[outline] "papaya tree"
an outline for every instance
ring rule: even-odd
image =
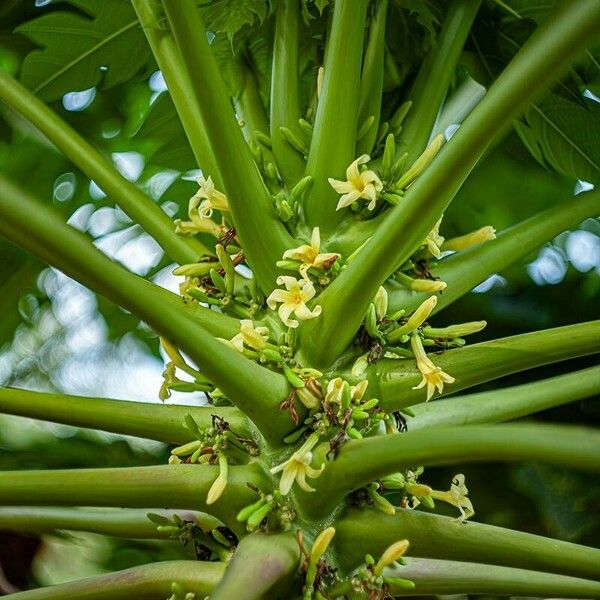
[[[0,97],[7,131],[35,138],[48,156],[57,154],[103,193],[103,201],[155,240],[180,285],[176,294],[105,255],[71,218],[76,204],[54,206],[47,199],[52,183],[32,171],[6,167],[0,175],[0,235],[32,257],[11,282],[14,299],[34,281],[44,264],[55,268],[139,320],[157,335],[166,360],[159,404],[77,396],[10,387],[0,388],[0,412],[169,443],[169,464],[75,469],[9,470],[0,473],[0,528],[19,532],[84,531],[131,539],[177,540],[195,547],[197,559],[159,562],[78,581],[15,593],[15,599],[70,598],[242,599],[269,598],[375,598],[459,594],[600,598],[600,550],[473,521],[477,508],[462,472],[435,486],[424,468],[483,462],[539,462],[583,473],[600,471],[600,434],[591,427],[514,420],[598,394],[600,369],[577,361],[600,350],[600,321],[582,322],[468,344],[488,325],[484,319],[447,319],[443,312],[484,281],[600,213],[600,193],[592,189],[539,205],[538,211],[505,230],[486,222],[448,234],[443,214],[509,133],[545,170],[542,179],[594,184],[600,180],[599,1],[555,2],[456,0],[115,0],[58,2],[8,3],[1,14],[13,31],[3,37]],[[91,90],[108,103],[123,86],[141,81],[158,68],[167,87],[127,133],[190,191],[169,211],[148,188],[125,176],[110,160],[110,131],[96,135],[57,102],[71,91]],[[569,360],[568,372],[507,387],[501,377]],[[169,403],[173,391],[205,397],[203,406]],[[446,505],[455,516],[434,514]],[[477,393],[454,395],[478,385]]]

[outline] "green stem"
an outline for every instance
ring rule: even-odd
[[[182,561],[166,561],[153,564],[148,564],[112,573],[38,589],[11,594],[15,600],[130,600],[134,598],[142,598],[146,600],[165,600],[171,593],[171,582],[178,582],[188,591],[193,591],[201,598],[209,595],[222,576],[225,567],[224,563],[213,563],[180,560]]]
[[[158,242],[172,260],[181,263],[193,262],[207,250],[200,242],[177,235],[172,221],[160,208],[131,182],[126,179],[81,136],[65,122],[52,110],[4,71],[0,70],[0,99],[23,116],[45,135],[59,150],[101,188],[130,217]]]
[[[247,141],[248,142],[254,141],[255,135],[255,131],[267,136],[269,135],[269,126],[267,117],[257,84],[256,77],[252,69],[240,59],[240,67],[244,73],[244,86],[238,98],[234,98],[237,113],[241,116],[242,123],[241,127]]]
[[[203,373],[254,421],[268,440],[277,444],[290,429],[289,417],[276,409],[280,401],[286,397],[289,386],[284,376],[262,367],[216,339],[185,313],[170,309],[162,291],[108,259],[82,233],[67,225],[48,207],[38,203],[27,194],[0,176],[0,211],[2,215],[0,234],[99,293],[132,312],[186,353],[201,367]],[[236,377],[230,376],[233,368]]]
[[[322,307],[322,316],[306,323],[302,331],[304,348],[315,364],[327,365],[344,350],[353,338],[379,285],[420,245],[488,146],[533,98],[549,86],[595,34],[600,24],[600,4],[594,0],[583,0],[577,3],[560,4],[557,10],[528,41],[490,89],[487,94],[428,168],[426,175],[418,178],[399,205],[390,210],[379,229],[350,265],[319,297],[318,302]]]
[[[182,64],[180,55],[173,39],[169,32],[161,26],[161,20],[163,16],[159,0],[131,0],[156,62],[163,75],[173,102],[191,148],[198,164],[204,173],[211,176],[217,188],[222,188],[222,182],[217,163],[209,144],[207,134],[203,126],[199,108],[195,100],[191,82]]]
[[[34,534],[52,533],[58,530],[83,531],[116,537],[136,539],[169,539],[169,533],[158,531],[157,527],[147,516],[149,510],[137,509],[98,509],[43,507],[11,507],[0,507],[0,531],[7,531]],[[193,511],[156,511],[169,519],[175,513],[184,520],[196,522],[203,530],[209,530],[221,524],[219,520],[206,514]]]
[[[264,164],[272,163],[275,167],[275,159],[271,150],[267,148],[256,140],[256,131],[269,137],[269,125],[267,116],[263,102],[260,93],[255,73],[252,68],[240,59],[240,67],[244,74],[244,86],[238,96],[233,98],[234,105],[236,109],[236,113],[241,117],[242,129],[245,138],[248,144],[253,144],[259,146],[262,153]]]
[[[38,278],[44,266],[36,260],[27,258],[19,267],[14,270],[12,274],[8,275],[2,283],[0,290],[0,340],[7,340],[12,339],[14,332],[18,325],[22,323],[22,318],[18,310],[19,302],[22,296],[29,291],[35,290]]]
[[[248,261],[261,288],[267,293],[273,288],[277,274],[276,261],[280,259],[284,251],[295,243],[275,214],[271,198],[238,125],[222,78],[207,41],[205,31],[194,0],[162,0],[169,22],[191,81],[211,148],[219,166],[234,223]]]
[[[372,115],[375,119],[367,133],[358,142],[357,155],[371,154],[376,141],[380,123],[384,73],[385,43],[385,36],[388,4],[388,0],[379,0],[376,6],[370,23],[368,40],[365,53],[362,70],[358,123],[359,127]]]
[[[428,559],[408,558],[406,566],[386,570],[385,575],[389,577],[405,578],[415,582],[415,588],[411,590],[392,585],[389,593],[398,596],[465,594],[489,594],[503,596],[519,596],[581,598],[598,598],[600,594],[600,582],[547,573],[537,572],[524,569],[466,562],[432,560]]]
[[[439,427],[480,424],[512,420],[564,404],[591,397],[600,392],[600,366],[591,368],[531,383],[493,391],[452,398],[429,403],[421,403],[411,408],[415,418],[407,418],[407,424],[410,431]]]
[[[314,183],[305,205],[305,216],[310,227],[319,225],[323,232],[330,233],[343,217],[343,213],[336,210],[338,196],[328,182],[329,177],[344,179],[345,170],[355,158],[360,94],[360,79],[367,0],[340,0],[335,3],[331,30],[327,42],[322,89],[318,102],[313,134],[307,162],[306,174],[313,177]]]
[[[249,435],[248,425],[243,415],[235,408],[202,407],[158,404],[101,398],[94,398],[7,388],[0,388],[0,413],[32,418],[75,426],[95,429],[156,440],[179,445],[196,439],[182,424],[187,414],[191,415],[201,429],[211,427],[213,414],[225,419],[236,433],[243,435]]]
[[[234,519],[240,509],[256,500],[256,494],[248,488],[247,483],[251,483],[263,489],[268,489],[268,483],[263,471],[255,465],[229,467],[227,485],[221,497],[209,507],[206,503],[207,493],[220,472],[217,465],[198,465],[180,464],[145,467],[76,469],[66,470],[8,471],[0,472],[0,505],[39,506],[72,506],[142,508],[170,508],[192,510],[202,510],[220,519],[231,528],[242,533],[245,528]]]
[[[449,7],[437,43],[425,60],[418,74],[411,92],[407,100],[412,100],[412,107],[405,121],[398,150],[399,154],[408,152],[407,166],[411,165],[420,155],[426,147],[451,81],[455,75],[455,70],[466,40],[482,0],[454,0]]]
[[[576,228],[583,221],[600,213],[600,191],[591,191],[579,195],[559,205],[542,212],[500,233],[497,238],[457,253],[441,261],[431,272],[449,285],[440,296],[434,312],[438,312],[465,294],[492,274],[501,271],[529,254],[546,242],[551,240],[565,230]],[[409,313],[419,306],[428,296],[428,294],[413,292],[394,282],[388,282],[389,310],[394,311],[403,308]]]
[[[552,363],[592,354],[600,351],[600,320],[585,323],[551,329],[498,339],[444,352],[438,355],[429,355],[437,366],[454,377],[457,381],[444,387],[444,394],[451,393],[510,374]],[[395,410],[425,401],[425,390],[412,390],[423,379],[412,360],[383,360],[375,366],[376,376],[369,380],[375,385],[379,382],[379,391],[373,390],[381,400],[381,405],[387,410]]]
[[[242,539],[222,579],[211,595],[211,600],[258,600],[264,598],[275,598],[292,597],[287,592],[299,567],[300,557],[300,549],[294,536],[290,533],[283,533],[268,535],[256,533]]]
[[[299,58],[300,0],[281,0],[277,9],[275,25],[271,82],[270,115],[270,132],[272,145],[278,168],[287,186],[293,186],[301,177],[305,168],[305,160],[287,141],[281,132],[280,127],[286,127],[297,133],[298,129],[298,121],[301,116],[298,83],[299,85]]]
[[[317,500],[309,509],[317,514],[326,515],[349,493],[381,477],[416,465],[433,466],[460,463],[495,461],[535,461],[594,472],[600,472],[600,432],[582,427],[546,425],[510,424],[478,426],[450,427],[380,436],[348,442],[340,450],[335,460],[328,464],[323,474],[314,484],[317,489]]]
[[[444,104],[431,134],[431,138],[445,132],[448,126],[453,125],[461,124],[483,98],[486,92],[486,88],[482,85],[470,77],[467,77],[458,87],[451,96]]]
[[[372,510],[352,510],[336,524],[336,534],[334,543],[343,566],[348,569],[354,568],[364,560],[365,552],[377,557],[391,544],[400,539],[410,539],[409,556],[464,561],[475,561],[593,579],[600,579],[600,550],[558,540],[474,522],[461,523],[455,519],[414,510],[398,509],[395,516],[384,515],[381,511]]]

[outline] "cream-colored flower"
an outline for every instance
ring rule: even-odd
[[[442,254],[440,247],[441,247],[445,240],[445,238],[439,234],[439,230],[443,216],[437,222],[432,231],[428,234],[423,243],[423,245],[427,247],[428,251],[436,258],[441,258]]]
[[[485,226],[477,230],[458,237],[446,240],[443,245],[443,250],[460,251],[496,238],[496,232],[494,228],[490,226]]]
[[[386,290],[383,286],[380,286],[376,294],[373,302],[375,307],[377,317],[380,321],[384,319],[387,313],[388,305],[388,294]]]
[[[211,220],[213,209],[223,212],[229,211],[229,208],[226,197],[222,192],[217,191],[211,178],[206,179],[201,176],[197,181],[200,187],[194,196],[189,200],[188,207],[188,213],[189,221],[175,220],[176,233],[183,235],[194,235],[198,233],[208,233],[218,237],[222,234],[225,228]]]
[[[330,404],[342,405],[342,399],[346,382],[341,377],[337,377],[329,381],[326,392],[325,401]],[[368,380],[362,380],[355,386],[350,386],[349,391],[351,400],[356,403],[360,402],[364,395],[368,385]]]
[[[434,293],[443,291],[447,286],[446,282],[440,280],[424,279],[412,279],[410,285],[410,289],[417,292],[430,293]]]
[[[403,336],[412,332],[421,326],[431,314],[437,303],[437,296],[431,296],[423,302],[421,304],[410,316],[405,323],[391,332],[388,336],[388,340],[393,343],[399,340]]]
[[[259,351],[265,348],[268,341],[269,329],[266,327],[261,326],[255,327],[253,321],[249,319],[244,319],[240,321],[240,332],[230,340],[230,342],[234,348],[241,352],[244,348],[244,345],[254,350]]]
[[[449,491],[441,492],[443,491],[432,490],[430,494],[432,498],[448,503],[458,508],[461,514],[460,520],[463,522],[475,514],[474,508],[471,501],[467,496],[468,490],[465,484],[465,476],[462,474],[456,474],[453,478]]]
[[[306,478],[316,479],[320,476],[325,467],[323,463],[319,469],[310,466],[313,459],[313,455],[312,450],[319,441],[319,436],[313,433],[306,441],[290,458],[281,464],[271,469],[272,474],[282,472],[279,488],[282,495],[287,495],[295,480],[302,489],[307,492],[313,492],[316,490],[307,483]]]
[[[423,377],[421,383],[412,389],[420,389],[427,386],[427,396],[426,401],[430,400],[433,395],[436,388],[440,394],[443,392],[444,383],[452,383],[456,380],[446,373],[439,367],[436,366],[428,357],[424,349],[420,336],[415,334],[411,338],[411,347],[416,358],[417,366]]]
[[[219,453],[218,461],[219,463],[219,474],[213,483],[207,495],[206,503],[209,505],[212,504],[218,500],[222,494],[227,484],[228,474],[228,466],[227,459],[223,453]]]
[[[310,556],[310,561],[315,564],[322,556],[326,551],[336,532],[335,527],[328,527],[319,534],[315,540],[311,549]]]
[[[199,210],[199,216],[204,219],[209,219],[212,215],[213,210],[217,210],[221,212],[229,212],[229,206],[226,196],[215,188],[214,183],[209,175],[207,180],[201,175],[197,180],[199,188],[193,198],[200,199]]]
[[[327,179],[336,192],[342,195],[337,205],[336,210],[349,206],[359,199],[369,200],[368,209],[371,210],[375,209],[378,193],[383,189],[383,185],[377,174],[371,170],[360,171],[359,166],[367,163],[370,159],[369,155],[363,154],[350,164],[346,171],[346,181],[342,181],[331,178]]]
[[[298,327],[299,322],[290,318],[293,312],[299,320],[308,320],[319,316],[322,310],[320,305],[316,306],[312,311],[307,307],[306,303],[312,299],[316,293],[314,286],[310,281],[303,279],[299,280],[290,276],[281,276],[277,278],[277,285],[284,285],[286,289],[277,289],[272,292],[267,299],[267,304],[273,311],[280,302],[278,313],[281,320],[286,326],[294,328]]]
[[[302,245],[296,248],[285,251],[283,255],[283,259],[299,260],[302,264],[299,269],[299,271],[303,278],[307,279],[307,272],[312,267],[319,269],[328,269],[341,255],[337,253],[320,253],[320,232],[319,227],[315,227],[312,232],[311,241],[310,245]]]
[[[408,549],[409,545],[409,541],[405,539],[394,543],[385,550],[374,567],[373,571],[376,576],[380,576],[385,568],[386,567],[392,564],[404,555]]]

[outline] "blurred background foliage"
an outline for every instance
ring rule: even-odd
[[[170,215],[181,217],[196,186],[197,167],[170,99],[128,0],[92,1],[4,0],[0,7],[0,67],[14,73],[115,164],[124,177],[136,182]],[[56,271],[48,268],[0,239],[0,385],[156,402],[163,368],[157,338],[142,322]],[[500,231],[593,185],[599,170],[573,156],[600,157],[600,82],[599,53],[593,50],[486,155],[447,212],[442,232],[447,238],[490,224]],[[478,336],[481,341],[600,317],[600,221],[590,218],[576,231],[567,231],[521,262],[487,280],[437,317],[441,323],[485,319],[491,325]],[[60,211],[73,226],[87,232],[102,250],[129,269],[175,291],[178,285],[160,248],[40,134],[10,110],[0,106],[0,169]],[[462,466],[480,521],[593,545],[600,541],[600,484],[583,475],[537,465]],[[173,543],[118,540],[85,534],[46,536],[36,539],[0,532],[0,565],[15,586],[46,584],[189,554]],[[167,448],[159,443],[0,416],[0,469],[66,468],[158,464],[166,461]],[[272,0],[220,0],[203,8],[215,52],[234,98],[239,97],[250,80],[257,83],[263,99],[268,102]],[[465,50],[454,87],[469,77],[487,87],[549,10],[552,1],[485,1]],[[392,0],[386,54],[384,111],[392,111],[412,82],[419,64],[435,41],[447,3],[442,0]],[[322,39],[327,23],[328,0],[303,0],[304,26],[301,85],[307,104],[323,54]],[[600,423],[597,397],[542,413],[535,419],[577,423]],[[507,386],[587,366],[594,359],[579,359],[576,364],[560,364],[509,377],[493,385]],[[442,490],[457,469],[431,469],[423,479]],[[543,128],[553,121],[563,137],[583,140],[576,152]],[[65,44],[56,27],[77,31],[76,42]],[[170,401],[203,403],[175,393]],[[47,61],[60,66],[48,74]],[[115,43],[105,41],[118,29]]]

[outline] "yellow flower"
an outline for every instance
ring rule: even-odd
[[[234,348],[241,352],[244,348],[245,345],[252,349],[259,351],[265,348],[268,340],[269,328],[260,326],[256,328],[251,320],[247,319],[240,320],[240,333],[233,337],[230,341]]]
[[[422,325],[430,315],[437,303],[437,296],[431,296],[423,302],[421,304],[411,315],[405,323],[391,332],[388,339],[392,342],[397,341],[402,336],[411,333]]]
[[[325,401],[331,404],[336,404],[341,405],[342,401],[343,391],[346,383],[341,377],[337,377],[329,381],[326,392]],[[349,388],[351,400],[358,404],[363,397],[369,382],[366,380],[362,380],[356,386],[352,386]]]
[[[299,260],[302,264],[298,270],[304,279],[307,279],[307,272],[312,267],[319,269],[328,269],[341,255],[337,253],[320,253],[320,232],[319,227],[315,227],[312,233],[310,245],[302,245],[296,248],[285,251],[283,255],[283,259]]]
[[[423,243],[427,248],[430,253],[436,258],[441,259],[442,253],[440,248],[444,242],[445,238],[439,234],[439,230],[442,220],[442,216],[437,222],[432,231],[428,234]]]
[[[227,460],[224,454],[219,453],[218,462],[219,460],[219,474],[213,483],[207,495],[206,503],[209,505],[217,501],[222,494],[226,486],[228,477],[228,465]]]
[[[279,488],[282,495],[287,495],[295,480],[305,492],[314,492],[315,490],[306,481],[306,477],[314,479],[319,477],[325,467],[323,463],[319,469],[311,467],[310,464],[313,459],[313,455],[312,450],[319,440],[319,436],[313,433],[306,441],[290,458],[283,463],[271,469],[272,474],[282,472]]]
[[[456,380],[446,373],[439,367],[438,367],[430,360],[426,354],[419,335],[414,334],[411,339],[411,347],[416,358],[417,366],[423,377],[421,383],[412,389],[420,389],[427,386],[427,401],[431,399],[436,388],[440,394],[443,392],[444,383],[452,383]]]
[[[305,304],[314,297],[316,293],[314,286],[310,281],[304,279],[300,280],[290,276],[281,276],[277,278],[277,285],[284,285],[286,289],[277,289],[273,291],[267,299],[267,304],[271,310],[275,310],[277,303],[281,304],[278,309],[278,313],[281,320],[286,326],[294,328],[298,327],[298,321],[289,318],[293,312],[299,320],[306,320],[318,317],[321,313],[321,306],[317,306],[311,311]]]
[[[395,562],[405,554],[409,546],[409,541],[405,539],[394,543],[385,550],[376,564],[373,570],[376,576],[380,576],[385,568]]]
[[[198,199],[200,202],[198,211],[201,218],[205,219],[209,219],[212,215],[213,210],[217,210],[221,212],[229,212],[229,206],[225,194],[215,189],[211,176],[206,179],[202,176],[197,179],[199,189],[192,199]]]
[[[347,181],[341,181],[331,178],[327,179],[336,192],[342,195],[337,205],[336,210],[349,206],[359,199],[369,200],[368,209],[372,211],[375,207],[377,199],[377,194],[383,189],[383,185],[375,171],[369,170],[359,171],[359,165],[366,164],[370,159],[369,155],[363,154],[349,165],[346,171],[346,175]]]
[[[321,532],[317,537],[314,542],[310,554],[310,562],[316,563],[322,556],[326,551],[336,532],[335,527],[328,527]]]
[[[444,492],[432,490],[430,494],[432,498],[446,502],[458,508],[461,514],[459,519],[463,522],[475,514],[474,508],[471,501],[467,496],[468,490],[465,484],[465,476],[462,474],[456,474],[453,478],[449,491]]]
[[[221,235],[225,228],[221,225],[216,224],[211,218],[213,209],[221,211],[228,211],[229,207],[225,195],[215,189],[211,176],[207,179],[201,177],[197,180],[200,187],[197,193],[189,200],[188,207],[188,213],[189,221],[175,220],[176,233],[183,235],[194,235],[198,233],[209,233],[217,237]]]
[[[412,290],[417,292],[432,293],[443,291],[447,286],[446,282],[440,280],[420,279],[414,279],[412,284],[410,286]]]
[[[490,226],[486,226],[477,230],[455,238],[450,239],[444,242],[443,246],[443,250],[461,251],[470,247],[496,238],[496,232],[494,228]]]
[[[384,319],[387,313],[388,305],[388,294],[386,290],[383,286],[380,286],[376,294],[373,302],[375,307],[376,313],[377,318],[380,320]]]

